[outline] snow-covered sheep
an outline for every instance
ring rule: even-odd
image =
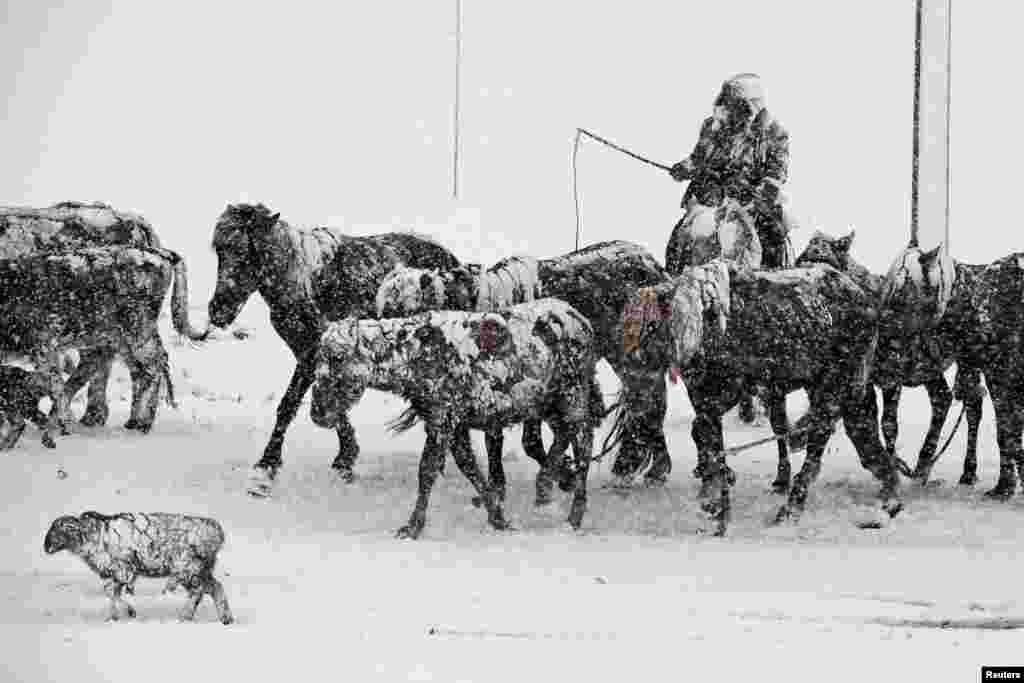
[[[483,478],[472,452],[469,429],[491,432],[529,420],[546,420],[555,434],[555,443],[542,466],[550,483],[566,449],[571,443],[574,459],[570,473],[574,497],[568,521],[575,528],[580,527],[586,504],[586,479],[592,450],[594,425],[603,417],[604,405],[596,385],[596,354],[593,328],[584,316],[562,300],[548,298],[491,312],[431,311],[411,317],[374,320],[346,319],[328,326],[321,340],[310,417],[321,427],[334,428],[339,418],[369,387],[405,398],[410,407],[395,424],[396,431],[407,429],[420,419],[425,423],[426,441],[419,466],[419,494],[409,523],[398,532],[400,537],[417,538],[425,524],[425,513],[433,483],[450,449],[461,472],[475,487],[488,512],[488,519],[493,528],[506,528],[498,488]],[[544,480],[538,476],[538,495]]]
[[[181,614],[181,620],[191,621],[204,595],[209,594],[215,603],[220,621],[226,625],[234,621],[223,587],[213,576],[217,554],[223,545],[225,537],[221,525],[213,519],[170,513],[121,513],[109,516],[88,510],[78,517],[64,516],[57,518],[51,525],[44,540],[44,551],[50,555],[65,549],[82,559],[104,582],[104,588],[111,601],[110,620],[118,619],[118,606],[122,604],[128,616],[135,617],[135,609],[122,598],[123,591],[133,594],[136,578],[169,578],[164,592],[175,591],[181,584],[188,592],[189,598]]]

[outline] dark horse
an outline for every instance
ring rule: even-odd
[[[715,260],[703,266],[687,268],[672,283],[653,288],[657,304],[671,307],[668,322],[659,317],[644,321],[638,350],[628,356],[635,382],[655,380],[673,365],[679,368],[696,413],[691,431],[702,467],[704,510],[719,523],[718,533],[724,533],[729,511],[729,490],[735,476],[725,463],[722,416],[738,402],[742,393],[760,386],[768,396],[781,397],[794,390],[805,389],[810,397],[810,424],[806,459],[790,490],[788,502],[778,511],[777,521],[798,516],[804,507],[809,487],[819,473],[823,451],[831,433],[833,416],[841,416],[863,466],[882,482],[883,507],[891,516],[899,512],[898,473],[891,458],[887,457],[878,435],[877,408],[867,380],[877,335],[877,315],[868,295],[846,275],[828,266],[772,271],[753,271]],[[776,436],[785,436],[785,425],[772,422]]]
[[[215,226],[212,244],[218,258],[218,277],[215,291],[208,308],[210,323],[221,328],[232,323],[250,296],[258,291],[268,306],[273,327],[295,356],[297,364],[288,387],[277,408],[277,420],[262,458],[256,463],[249,491],[254,495],[266,495],[282,463],[281,450],[285,434],[314,378],[316,355],[325,323],[350,317],[375,319],[375,296],[383,278],[396,266],[407,265],[425,268],[454,268],[460,261],[442,245],[408,232],[395,232],[363,237],[348,236],[329,226],[303,230],[294,228],[262,204],[228,205]],[[343,481],[351,481],[358,448],[353,427],[346,416],[341,416],[336,426],[340,449],[332,466]]]
[[[968,438],[960,485],[973,486],[977,480],[977,437],[983,410],[984,389],[981,385],[979,369],[972,365],[970,331],[978,327],[972,298],[979,276],[986,267],[954,262],[955,273],[948,303],[935,323],[913,332],[902,324],[902,316],[888,317],[883,310],[879,328],[879,341],[871,379],[881,390],[883,399],[882,428],[888,453],[894,454],[899,427],[898,410],[902,387],[925,386],[930,400],[932,417],[914,469],[909,475],[914,479],[926,484],[938,456],[936,452],[940,435],[954,397],[963,401],[968,427]],[[849,255],[855,233],[839,238],[830,237],[819,231],[815,233],[796,262],[798,266],[823,262],[847,273],[882,306],[885,278],[870,272]],[[931,264],[939,255],[938,249],[910,255],[917,258],[921,273],[932,272]],[[944,374],[955,361],[958,367],[952,392]]]
[[[1024,318],[1024,253],[1015,253],[993,262],[979,274],[972,296],[973,309],[976,315],[977,326],[965,332],[969,339],[970,361],[983,371],[995,411],[998,445],[1000,453],[1000,473],[996,488],[986,493],[988,497],[1005,500],[1014,494],[1019,481],[1018,474],[1024,475],[1024,455],[1021,444],[1024,427]]]
[[[466,264],[451,270],[430,272],[414,268],[399,268],[385,280],[378,295],[378,313],[384,316],[408,316],[422,311],[442,309],[470,311],[492,311],[544,296],[561,299],[583,314],[593,326],[597,357],[605,359],[623,382],[623,399],[631,404],[630,414],[639,418],[624,426],[618,463],[628,463],[628,468],[612,469],[620,486],[649,460],[652,464],[645,477],[647,484],[663,484],[672,469],[663,429],[668,400],[665,380],[645,385],[643,392],[631,391],[621,365],[626,342],[621,318],[625,304],[637,289],[668,282],[664,269],[646,249],[634,243],[618,240],[594,244],[554,258],[509,257],[482,271],[477,264]],[[553,473],[543,444],[540,420],[530,419],[523,422],[522,445],[525,453],[540,464],[537,504],[549,504]],[[501,457],[503,436],[501,428],[486,433],[490,480],[504,496],[505,478]]]

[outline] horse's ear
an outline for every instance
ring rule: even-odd
[[[834,242],[838,250],[845,253],[849,253],[855,238],[855,230],[852,229],[846,236],[839,238]]]
[[[919,261],[922,266],[923,267],[934,262],[937,258],[942,245],[940,245],[927,252],[922,252],[919,257]]]
[[[271,225],[275,224],[279,221],[281,214],[282,213],[278,212],[269,217],[269,222]]]

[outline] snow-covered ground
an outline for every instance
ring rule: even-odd
[[[628,499],[600,489],[609,477],[607,462],[592,469],[589,506],[581,534],[565,532],[566,499],[544,514],[531,509],[534,465],[522,456],[516,429],[505,439],[512,534],[489,531],[482,511],[470,507],[471,489],[453,465],[434,489],[424,538],[413,543],[392,538],[413,504],[421,430],[392,438],[383,424],[402,408],[398,400],[371,392],[353,413],[362,450],[355,485],[338,485],[329,474],[337,438],[311,424],[304,408],[288,433],[281,476],[273,498],[257,501],[244,494],[247,471],[262,450],[294,363],[257,304],[246,310],[255,334],[244,342],[229,338],[195,349],[169,341],[180,410],[163,407],[151,435],[124,432],[130,386],[122,366],[114,372],[111,424],[101,430],[80,428],[48,452],[31,427],[15,450],[0,454],[0,492],[5,504],[0,533],[0,679],[14,681],[348,680],[527,681],[550,680],[687,680],[704,673],[718,680],[900,680],[978,680],[981,664],[1020,664],[1021,635],[1006,628],[1024,620],[1018,553],[1024,546],[1017,532],[1024,502],[992,503],[980,498],[998,473],[990,404],[980,434],[981,483],[974,492],[956,489],[966,429],[962,429],[935,471],[947,484],[934,490],[907,489],[905,511],[883,529],[865,532],[853,524],[868,513],[878,486],[860,467],[845,435],[834,436],[800,524],[769,528],[767,522],[781,501],[767,491],[776,465],[773,445],[760,446],[733,459],[738,477],[729,538],[715,539],[697,534],[704,527],[696,503],[689,405],[681,388],[673,389],[666,429],[675,467],[667,489],[635,491]],[[215,516],[229,537],[217,568],[238,621],[225,628],[207,599],[191,625],[175,621],[184,594],[160,595],[163,581],[139,581],[135,621],[104,622],[107,604],[99,580],[71,555],[45,556],[42,538],[53,517],[87,511],[174,511]],[[929,406],[922,390],[907,391],[901,413],[901,442],[910,461],[925,429]],[[727,444],[767,435],[767,426],[744,426],[727,417]],[[605,366],[600,379],[609,395],[618,384]]]

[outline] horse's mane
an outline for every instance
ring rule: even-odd
[[[539,277],[539,263],[537,259],[527,256],[514,256],[502,259],[479,275],[477,279],[477,311],[491,311],[503,307],[533,301],[543,296],[541,283]]]

